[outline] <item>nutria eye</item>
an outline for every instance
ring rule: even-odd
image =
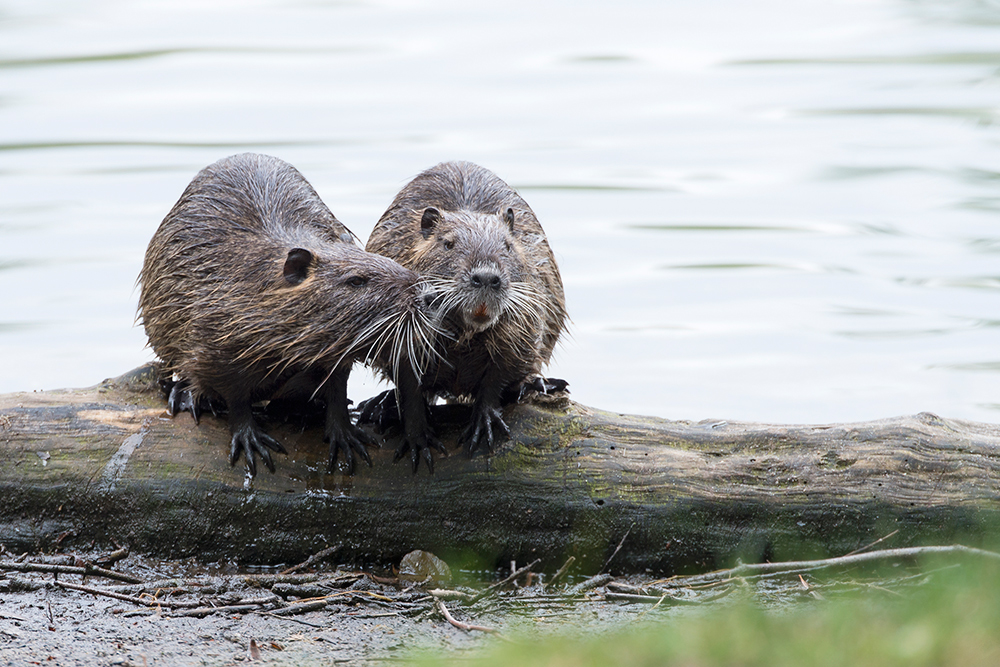
[[[367,284],[369,280],[367,277],[361,276],[352,276],[345,281],[346,284],[353,287],[361,287]]]
[[[450,250],[454,249],[454,241],[449,240],[445,240],[444,245],[445,249]]]

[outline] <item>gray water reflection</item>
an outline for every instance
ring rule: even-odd
[[[989,51],[987,52],[970,52],[936,53],[905,55],[829,57],[813,58],[784,58],[737,60],[726,64],[736,66],[789,66],[796,65],[811,66],[834,65],[875,65],[879,66],[890,65],[1000,65],[1000,51]]]
[[[491,168],[522,191],[543,222],[563,271],[573,328],[549,372],[569,380],[577,400],[604,408],[699,420],[706,417],[784,422],[854,420],[927,410],[952,417],[996,420],[1000,381],[996,359],[1000,274],[998,82],[1000,13],[987,3],[898,1],[805,3],[583,2],[569,14],[561,4],[516,0],[493,7],[432,0],[395,6],[367,3],[260,3],[239,8],[223,3],[23,3],[0,3],[0,391],[92,384],[149,359],[141,329],[135,327],[135,280],[149,236],[196,171],[224,155],[246,150],[274,153],[298,166],[344,223],[364,238],[399,187],[420,170],[444,159],[470,159]],[[377,386],[359,373],[350,390],[356,401]]]

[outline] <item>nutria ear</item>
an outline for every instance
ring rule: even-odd
[[[432,233],[433,229],[441,219],[441,213],[435,208],[431,207],[424,210],[421,220],[421,233],[425,239]]]
[[[514,212],[512,208],[508,208],[504,216],[504,220],[513,234],[514,231],[514,223],[515,219]]]
[[[283,270],[283,275],[286,281],[293,285],[297,285],[303,282],[308,276],[308,271],[313,259],[312,253],[308,250],[300,248],[294,248],[288,253]]]

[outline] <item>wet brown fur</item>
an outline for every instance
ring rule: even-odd
[[[399,363],[401,342],[388,329],[413,321],[420,304],[417,275],[388,259],[365,252],[354,244],[351,232],[338,221],[299,172],[283,161],[265,155],[245,154],[225,158],[199,172],[161,224],[149,244],[140,278],[140,315],[151,345],[168,370],[189,385],[195,406],[202,397],[226,400],[234,433],[233,460],[239,455],[236,441],[238,428],[257,428],[250,416],[250,426],[235,424],[252,403],[269,398],[293,377],[305,375],[327,400],[327,436],[331,444],[331,463],[340,447],[352,468],[351,448],[366,458],[364,433],[347,422],[346,379],[353,361],[377,355],[381,367],[392,369]],[[267,450],[243,444],[251,471],[255,470],[251,450],[258,452],[272,468]]]
[[[492,444],[491,422],[506,431],[498,412],[501,393],[537,374],[548,361],[566,323],[565,298],[557,265],[539,221],[525,201],[507,184],[490,171],[469,162],[447,162],[423,172],[403,188],[373,230],[365,249],[391,258],[421,275],[437,295],[435,306],[445,311],[443,327],[452,337],[442,339],[441,360],[431,363],[419,381],[423,393],[474,399],[474,420],[487,423],[472,426],[463,438],[470,453],[484,443],[488,450]],[[483,277],[497,282],[496,290],[474,289],[473,282],[481,269]],[[485,440],[477,435],[477,426],[486,427]],[[483,415],[492,411],[493,419]]]

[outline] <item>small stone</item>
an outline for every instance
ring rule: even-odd
[[[432,553],[420,550],[414,550],[404,556],[400,562],[399,573],[399,579],[407,581],[440,584],[448,583],[452,580],[449,565]]]

